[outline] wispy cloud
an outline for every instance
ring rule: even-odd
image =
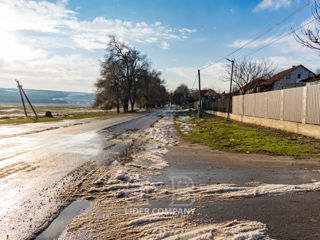
[[[193,67],[178,66],[178,67],[167,68],[163,71],[164,75],[170,76],[169,80],[170,79],[175,79],[173,82],[168,81],[168,84],[171,89],[175,89],[178,85],[183,84],[187,84],[189,88],[198,88],[197,75],[197,68]],[[218,90],[226,90],[228,83],[224,82],[226,71],[226,63],[216,63],[207,68],[201,71],[201,76],[202,88],[212,88]]]
[[[268,9],[272,11],[275,11],[279,9],[285,7],[283,8],[288,8],[292,5],[291,0],[262,0],[253,10],[253,12],[258,12],[263,10]]]
[[[256,49],[266,47],[265,49],[272,50],[276,51],[277,53],[288,54],[304,54],[305,56],[314,54],[314,52],[307,48],[303,46],[294,39],[293,33],[285,33],[279,36],[271,36],[267,38],[263,39],[257,40],[253,42],[244,48],[251,49]],[[236,40],[229,44],[224,45],[231,48],[238,48],[243,46],[247,43],[253,40],[251,39],[248,39],[244,40]]]
[[[104,17],[97,17],[90,21],[82,21],[77,18],[77,12],[70,10],[65,7],[65,1],[61,1],[54,3],[43,1],[29,1],[23,0],[17,1],[5,0],[0,3],[0,30],[5,31],[31,31],[52,34],[56,34],[61,36],[68,37],[79,47],[89,49],[104,48],[109,34],[115,34],[122,38],[132,42],[147,43],[158,43],[160,48],[163,41],[182,40],[189,37],[187,36],[197,31],[194,29],[182,28],[176,30],[168,26],[164,26],[161,22],[150,23],[142,22],[135,23],[117,19],[107,19]]]
[[[164,41],[161,43],[161,48],[165,50],[169,49],[169,45],[170,46],[168,42]]]
[[[99,62],[91,53],[106,47],[109,35],[114,34],[133,45],[137,43],[156,46],[160,49],[169,49],[171,41],[182,41],[189,38],[196,30],[187,28],[177,29],[173,27],[164,25],[160,22],[149,23],[145,22],[134,22],[117,19],[108,19],[104,17],[96,17],[91,20],[81,20],[78,16],[77,10],[71,10],[67,8],[67,0],[58,0],[57,2],[21,0],[17,1],[7,0],[0,0],[0,7],[0,85],[8,87],[8,81],[18,77],[30,80],[29,87],[50,87],[56,89],[66,89],[68,83],[70,88],[77,81],[78,90],[91,90],[92,83],[99,76]],[[44,83],[45,79],[51,81],[49,82]]]

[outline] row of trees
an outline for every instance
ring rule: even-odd
[[[96,92],[95,106],[101,107],[105,109],[110,109],[116,106],[118,114],[120,111],[120,107],[122,107],[124,112],[128,112],[130,106],[133,112],[136,105],[143,107],[163,106],[167,103],[169,95],[165,86],[165,82],[160,77],[161,73],[155,70],[151,70],[150,63],[145,55],[127,44],[118,40],[115,36],[111,36],[107,48],[107,52],[101,65],[100,78],[95,82]]]
[[[199,94],[198,90],[190,89],[184,84],[182,84],[178,86],[174,91],[170,92],[170,102],[176,105],[185,106],[192,104],[193,102],[198,100],[199,98]]]

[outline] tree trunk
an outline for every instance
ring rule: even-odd
[[[117,112],[119,115],[120,111],[120,105],[118,100],[117,102]]]
[[[124,112],[128,112],[128,104],[124,104],[123,106],[123,110]]]
[[[135,102],[134,101],[130,99],[131,111],[132,112],[134,112],[134,108]]]

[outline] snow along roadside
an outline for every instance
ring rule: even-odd
[[[235,221],[206,225],[200,225],[192,221],[192,217],[187,215],[181,215],[170,212],[158,212],[127,214],[124,209],[144,207],[148,199],[154,199],[168,197],[172,194],[180,194],[184,197],[189,196],[188,192],[199,196],[210,193],[206,188],[211,186],[198,186],[182,189],[173,189],[160,182],[153,182],[151,175],[160,174],[160,170],[169,165],[164,159],[168,147],[176,145],[178,140],[173,136],[174,129],[170,127],[173,118],[164,117],[163,119],[141,133],[135,133],[122,134],[118,140],[127,140],[132,139],[133,145],[138,146],[131,156],[132,161],[121,165],[121,158],[108,167],[102,165],[89,173],[81,183],[76,184],[78,188],[70,189],[70,194],[75,193],[79,197],[94,199],[94,207],[78,216],[67,228],[60,237],[60,239],[87,239],[91,238],[100,239],[220,239],[270,239],[267,234],[266,224],[254,221]],[[235,187],[231,185],[215,185],[216,189],[223,186],[230,190]],[[80,185],[82,190],[78,191]]]

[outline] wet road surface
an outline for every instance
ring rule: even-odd
[[[5,218],[14,220],[15,216],[3,216],[10,210],[13,212],[19,212],[19,209],[14,209],[19,205],[34,196],[39,194],[40,190],[45,188],[58,181],[74,169],[88,161],[92,161],[104,164],[109,164],[106,160],[108,141],[105,140],[109,135],[129,130],[138,130],[147,127],[155,121],[166,110],[159,110],[141,113],[123,115],[98,119],[89,119],[69,122],[67,121],[57,123],[37,124],[3,126],[3,132],[0,126],[0,218]]]

